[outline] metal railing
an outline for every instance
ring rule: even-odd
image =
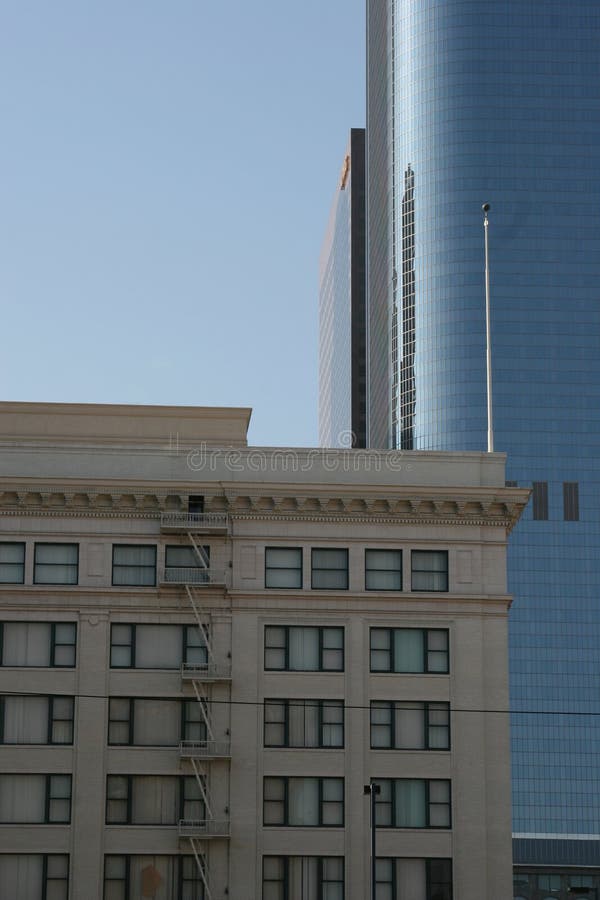
[[[183,663],[181,669],[181,676],[183,680],[198,681],[206,681],[229,680],[231,677],[231,668],[230,664],[221,664],[209,663],[205,665],[189,663]]]
[[[198,759],[215,758],[219,757],[223,758],[227,758],[231,756],[230,741],[225,741],[206,740],[204,741],[184,741],[180,742],[180,754],[181,758],[191,758]]]
[[[211,819],[195,820],[189,820],[183,819],[179,821],[179,837],[203,838],[210,837],[229,837],[230,833],[230,822],[227,820],[215,820]]]
[[[225,577],[223,573],[200,566],[192,567],[166,567],[160,571],[159,578],[160,583],[165,584],[185,585],[186,584],[197,586],[208,585],[221,585],[225,583]]]
[[[206,531],[217,530],[227,530],[228,526],[228,515],[224,513],[201,513],[179,512],[167,512],[161,514],[161,528],[173,529]]]

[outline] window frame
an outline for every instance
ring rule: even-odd
[[[380,794],[376,795],[375,807],[385,804],[390,807],[390,816],[391,824],[378,824],[377,827],[381,829],[408,830],[419,830],[448,831],[452,829],[453,808],[452,803],[452,784],[451,779],[435,778],[402,778],[387,777],[372,779],[371,784],[380,785],[385,782],[390,784],[391,801],[382,801],[378,800]],[[397,825],[393,823],[397,820],[398,808],[396,786],[400,782],[421,782],[424,786],[424,816],[426,824],[422,826],[412,824],[408,825]],[[448,802],[443,804],[438,801],[431,801],[431,787],[432,783],[442,783],[448,785]],[[431,825],[431,819],[432,807],[444,806],[448,809],[448,825]]]
[[[73,695],[56,695],[42,694],[20,695],[20,699],[39,698],[47,699],[46,713],[46,742],[28,742],[24,741],[12,742],[6,742],[4,738],[5,732],[5,702],[7,697],[14,697],[19,695],[7,693],[0,695],[0,746],[16,747],[21,746],[73,746],[74,742],[75,718],[75,699]],[[71,741],[53,741],[54,722],[71,722]],[[56,699],[71,701],[71,719],[57,719],[54,714],[54,703]]]
[[[14,825],[20,827],[26,827],[38,825],[70,825],[72,820],[72,804],[73,778],[71,773],[65,773],[13,772],[9,772],[3,769],[2,776],[8,778],[15,775],[36,778],[43,778],[43,811],[41,819],[32,821],[22,821],[12,822],[7,820],[0,822],[0,827]],[[52,800],[68,800],[69,808],[67,819],[56,818],[50,818],[51,810],[51,804]],[[67,779],[69,783],[69,797],[52,797],[53,778]]]
[[[118,696],[110,696],[108,706],[108,718],[107,741],[107,746],[137,746],[133,743],[134,733],[134,715],[132,715],[132,709],[135,698]],[[126,742],[111,740],[111,724],[124,724],[126,721],[127,727],[128,738]],[[126,719],[118,719],[111,716],[111,707],[114,701],[120,701],[127,704],[128,711]]]
[[[341,776],[296,776],[264,775],[263,780],[263,791],[262,824],[263,828],[325,828],[329,829],[336,828],[344,829],[345,825],[345,778]],[[316,780],[318,784],[318,822],[305,825],[297,824],[290,824],[289,818],[290,812],[290,784],[291,780],[303,781]],[[265,802],[282,804],[283,821],[276,823],[265,823]],[[265,800],[265,789],[267,781],[275,781],[282,782],[283,790],[283,799],[279,801]],[[330,782],[342,783],[342,799],[333,801],[325,799],[324,794],[325,782]],[[324,822],[324,812],[326,804],[339,804],[341,813],[341,822],[330,824]]]
[[[205,801],[201,790],[199,790],[199,796],[189,796],[189,787],[194,785],[194,791],[198,784],[195,775],[184,774],[180,776],[179,789],[179,797],[178,820],[206,821],[207,817],[207,813]],[[186,804],[200,803],[202,808],[202,816],[199,817],[186,815]],[[204,782],[204,790],[206,790],[206,775],[200,775]]]
[[[112,747],[129,747],[166,749],[178,746],[182,740],[186,740],[186,728],[188,724],[194,724],[193,720],[188,721],[186,713],[189,704],[191,709],[198,705],[196,698],[141,696],[133,696],[109,695],[108,715],[107,746]],[[135,730],[136,716],[136,705],[137,701],[162,701],[178,704],[178,733],[171,743],[151,744],[137,742]],[[127,724],[127,742],[111,740],[111,725],[123,725]],[[111,707],[114,701],[127,703],[127,718],[114,718]]]
[[[180,741],[192,741],[202,743],[208,741],[208,735],[206,723],[201,715],[198,719],[189,718],[188,710],[194,709],[200,711],[200,706],[195,698],[184,697],[181,702],[181,713],[180,736]],[[198,725],[203,732],[203,736],[199,738],[189,738],[189,729],[195,725]],[[210,711],[210,700],[207,704]]]
[[[450,674],[450,637],[449,628],[422,628],[383,626],[370,626],[369,631],[369,672],[373,674],[438,675],[445,676]],[[407,670],[396,668],[394,633],[398,631],[416,631],[422,633],[424,667],[422,671]],[[446,666],[445,670],[435,670],[429,668],[429,652],[437,652],[429,649],[428,643],[430,633],[444,632],[446,636]],[[389,651],[390,667],[386,669],[374,669],[372,665],[372,655],[373,649],[382,649],[372,647],[372,636],[374,632],[387,632],[389,636]]]
[[[197,797],[189,798],[186,791],[186,786],[192,783],[197,784],[195,775],[163,773],[148,776],[144,773],[135,774],[107,773],[105,783],[105,826],[123,826],[139,828],[153,828],[158,827],[171,828],[177,825],[178,821],[184,818],[185,802],[197,802]],[[176,790],[177,800],[176,821],[170,824],[159,822],[147,822],[141,823],[133,820],[133,809],[134,795],[133,788],[135,778],[154,777],[158,779],[176,779]],[[115,798],[109,796],[109,784],[111,779],[123,779],[126,784],[126,798]],[[109,802],[117,802],[125,805],[125,821],[117,821],[109,820]],[[204,805],[204,800],[200,796],[200,802]],[[206,818],[206,809],[203,810]]]
[[[111,622],[110,633],[109,658],[109,669],[135,669],[136,633],[135,635],[136,623],[124,622]],[[130,652],[130,659],[129,664],[119,665],[115,665],[112,660],[113,650],[116,647],[128,647]],[[115,643],[113,637],[113,630],[115,626],[122,628],[126,627],[129,628],[129,643]]]
[[[107,893],[106,889],[107,883],[115,883],[123,887],[125,900],[129,897],[130,891],[130,854],[108,853],[104,853],[103,878],[103,898],[105,898]],[[107,866],[107,859],[114,858],[122,859],[124,863],[124,877],[108,877],[106,872]]]
[[[40,898],[46,898],[48,894],[49,886],[52,882],[62,884],[61,896],[61,900],[65,900],[69,897],[70,875],[70,867],[71,857],[69,853],[58,852],[42,853],[34,851],[22,850],[14,851],[3,852],[1,856],[9,858],[12,857],[41,858],[41,872],[39,886],[40,891],[37,896]],[[59,859],[66,863],[66,874],[62,875],[50,874],[50,868],[49,861]],[[52,896],[57,896],[55,891]]]
[[[47,775],[46,780],[45,824],[63,824],[67,825],[71,824],[72,816],[72,803],[73,779],[71,773],[55,773]],[[52,801],[68,801],[68,818],[64,819],[51,818]],[[66,797],[53,795],[53,779],[62,778],[68,779],[69,783],[69,793]]]
[[[451,727],[450,704],[445,701],[414,701],[392,700],[370,700],[370,721],[369,725],[370,749],[376,751],[387,751],[412,752],[419,750],[430,752],[448,752],[451,748]],[[422,747],[397,747],[396,709],[401,708],[403,703],[412,703],[414,708],[417,703],[422,707],[424,744]],[[447,745],[443,747],[431,747],[430,727],[439,727],[430,725],[430,714],[434,707],[443,707],[447,713]],[[390,744],[385,746],[373,744],[373,725],[378,723],[373,723],[373,709],[385,707],[389,709],[390,717],[389,729],[390,735]]]
[[[345,748],[345,708],[343,700],[334,698],[330,699],[296,698],[265,698],[263,702],[263,748],[268,749],[276,748],[281,749],[310,749],[339,750]],[[317,722],[318,744],[290,744],[290,705],[300,705],[301,703],[306,711],[306,704],[317,704]],[[342,744],[324,744],[324,727],[331,724],[341,725]],[[283,743],[267,743],[267,728],[268,724],[278,724],[283,726]],[[324,709],[333,704],[342,710],[342,723],[329,723],[324,720]],[[268,705],[283,705],[283,720],[279,722],[266,722],[266,709]]]
[[[365,548],[364,555],[364,565],[365,591],[390,592],[402,592],[404,588],[403,569],[403,553],[401,548]],[[369,572],[393,572],[400,575],[400,587],[368,587],[368,576]],[[395,553],[399,554],[399,569],[382,569],[375,567],[368,567],[368,561],[369,555],[374,555],[380,553]]]
[[[532,481],[532,519],[535,521],[549,521],[549,502],[548,481]]]
[[[580,521],[579,485],[578,481],[567,481],[563,483],[563,521],[576,522]]]
[[[317,864],[317,893],[315,900],[324,896],[324,886],[331,884],[342,884],[342,896],[345,896],[345,857],[341,855],[324,856],[309,854],[298,854],[290,853],[286,855],[270,853],[263,853],[262,857],[261,896],[265,897],[265,884],[274,884],[280,886],[282,900],[289,900],[290,866],[290,859],[304,859],[315,860]],[[331,879],[324,881],[325,869],[325,863],[331,860],[341,861],[341,880],[332,881]],[[265,860],[277,860],[282,862],[282,877],[265,879]]]
[[[418,859],[422,859],[425,864],[425,888],[427,900],[432,897],[432,885],[445,884],[449,889],[448,900],[452,900],[453,894],[452,869],[452,857],[416,857]],[[397,864],[400,859],[410,859],[415,857],[385,856],[377,856],[376,862],[389,862],[391,865],[391,880],[383,882],[380,878],[376,878],[376,885],[387,885],[391,887],[391,900],[403,900],[398,890],[398,879]],[[449,880],[445,882],[434,882],[432,878],[432,864],[439,862],[447,864],[449,869]]]
[[[55,746],[73,746],[75,734],[75,697],[72,695],[48,695],[49,702],[48,715],[48,745]],[[55,741],[53,738],[54,727],[56,722],[70,722],[71,728],[71,741]],[[55,713],[56,699],[63,700],[67,699],[71,701],[71,718],[58,718]]]
[[[204,636],[197,624],[182,624],[182,664],[193,665],[198,668],[208,668],[209,663],[209,659],[207,642],[204,641]],[[205,658],[201,663],[191,662],[189,658],[190,651],[203,649]],[[193,634],[200,639],[200,643],[195,643],[190,639]],[[207,635],[210,641],[208,626],[204,626]]]
[[[0,620],[0,668],[14,668],[23,669],[27,668],[40,669],[58,668],[63,669],[72,669],[77,667],[78,622],[74,621],[35,621],[23,619],[17,620]],[[48,665],[36,665],[28,664],[22,665],[4,664],[5,627],[7,625],[40,625],[49,626],[48,637],[49,642],[48,649],[49,660]],[[68,664],[56,664],[56,647],[70,646],[74,648],[73,662]],[[71,625],[74,629],[74,642],[56,642],[56,626],[57,626]]]
[[[196,873],[196,861],[192,855],[181,853],[103,853],[102,897],[107,898],[107,884],[117,884],[122,888],[124,900],[129,900],[131,883],[131,860],[146,857],[150,860],[156,856],[167,857],[171,860],[176,860],[175,867],[177,887],[177,900],[181,900],[186,883],[200,888],[199,896],[205,900],[206,896],[204,884],[200,875]],[[106,871],[108,859],[117,859],[122,861],[124,874],[118,877],[108,877]],[[193,870],[194,874],[191,879],[183,869],[190,860],[194,867]],[[200,857],[203,862],[204,871],[206,866],[206,854],[202,853]]]
[[[77,622],[55,622],[51,623],[50,668],[74,668],[77,664]],[[56,650],[60,647],[73,647],[73,663],[69,665],[59,664],[56,663]],[[74,626],[74,641],[59,641],[56,636],[57,626],[70,625]]]
[[[340,590],[349,590],[349,551],[347,547],[311,547],[311,590],[341,591]],[[341,568],[316,566],[314,558],[315,552],[320,553],[322,552],[327,553],[332,552],[345,554],[345,566]],[[315,573],[328,572],[334,572],[345,573],[345,584],[338,586],[329,586],[321,587],[315,583]]]
[[[128,622],[112,621],[110,629],[109,664],[109,669],[172,672],[180,670],[182,664],[189,664],[188,656],[192,650],[203,649],[205,658],[202,663],[190,663],[199,668],[208,668],[208,650],[206,643],[202,643],[203,637],[197,624],[183,623]],[[144,627],[153,627],[157,628],[166,627],[171,628],[176,627],[180,629],[180,661],[177,666],[170,667],[160,666],[137,666],[137,629],[138,625]],[[113,662],[113,648],[129,647],[129,663],[116,666]],[[113,630],[115,626],[119,628],[130,628],[128,643],[115,643],[113,637]],[[191,637],[194,633],[200,638],[200,642],[195,644]]]
[[[302,547],[280,546],[265,546],[265,572],[264,579],[265,589],[272,590],[301,590],[303,587],[303,566],[304,556]],[[297,567],[282,566],[274,566],[269,564],[269,553],[277,553],[277,551],[296,551],[299,555],[299,564]],[[298,576],[298,583],[293,585],[283,587],[269,584],[269,573],[274,570],[279,571],[296,572]]]
[[[35,541],[34,546],[33,585],[60,586],[77,586],[79,583],[79,566],[80,546],[79,542]],[[38,547],[75,547],[77,551],[75,563],[62,563],[52,562],[38,563],[37,557],[38,551]],[[51,566],[67,566],[75,569],[75,581],[58,581],[42,581],[37,578],[37,569],[38,565]]]
[[[48,886],[49,882],[61,882],[66,889],[64,896],[65,900],[69,897],[70,873],[70,854],[62,853],[50,853],[48,854],[43,854],[42,873],[42,882],[43,896],[46,897],[48,890]],[[49,867],[48,865],[49,857],[62,857],[67,859],[67,872],[66,877],[58,877],[50,875],[48,871]]]
[[[210,569],[210,558],[211,544],[201,545],[198,548],[205,557],[205,565],[202,564],[196,552],[194,547],[189,544],[166,544],[164,550],[164,566],[165,570],[186,568],[204,570],[208,573]],[[194,561],[185,565],[179,565],[169,564],[169,551],[180,550],[191,551],[192,557]]]
[[[156,587],[157,581],[157,544],[139,544],[119,543],[117,544],[112,544],[111,565],[111,586],[128,588],[133,587],[142,587],[149,588]],[[115,550],[128,549],[140,549],[153,548],[154,552],[154,558],[153,565],[148,564],[142,565],[127,565],[119,563],[115,563]],[[153,570],[153,579],[152,583],[135,582],[129,582],[115,581],[115,569],[132,569],[148,571],[151,567]]]
[[[324,626],[306,625],[286,625],[270,623],[264,625],[264,652],[263,663],[264,671],[273,672],[272,671],[297,673],[306,672],[322,672],[343,673],[345,669],[345,629],[343,625],[339,626],[328,625]],[[290,652],[290,630],[296,628],[310,628],[318,631],[318,667],[314,669],[291,669],[289,660]],[[267,649],[283,649],[284,655],[284,667],[268,667],[266,657]],[[268,647],[267,642],[268,629],[284,629],[285,641],[284,647]],[[337,668],[323,668],[323,658],[325,650],[334,650],[341,653],[341,666]],[[342,648],[324,646],[324,638],[326,630],[337,630],[342,632]]]
[[[6,546],[17,546],[22,548],[22,559],[21,563],[5,562],[0,561],[0,566],[21,567],[21,579],[16,581],[10,580],[0,580],[0,584],[13,585],[23,585],[25,582],[26,547],[26,542],[22,541],[0,541],[0,550]]]
[[[413,548],[411,551],[411,592],[428,593],[448,593],[450,584],[449,575],[449,551],[446,549]],[[440,570],[419,568],[415,568],[415,554],[443,554],[445,557],[445,570]],[[445,587],[437,588],[423,588],[414,586],[415,575],[430,574],[445,574]]]

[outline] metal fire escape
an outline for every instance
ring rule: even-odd
[[[199,641],[193,661],[184,661],[181,670],[183,692],[190,685],[199,708],[204,737],[196,740],[182,740],[179,747],[181,763],[190,767],[197,783],[204,813],[202,818],[180,819],[179,824],[179,839],[188,842],[194,856],[200,878],[204,886],[206,900],[214,900],[207,868],[208,848],[203,842],[214,838],[229,839],[230,823],[228,817],[217,817],[210,789],[211,761],[230,759],[229,726],[226,731],[227,738],[216,738],[211,713],[211,701],[214,685],[231,683],[230,651],[225,659],[216,656],[213,647],[212,611],[205,605],[206,588],[225,588],[225,573],[211,569],[209,549],[198,542],[199,535],[226,535],[230,532],[228,515],[190,511],[184,512],[164,513],[161,517],[161,531],[166,534],[178,534],[187,536],[192,554],[187,554],[194,564],[185,566],[165,566],[161,574],[161,585],[183,587],[186,600],[193,614],[198,631]]]

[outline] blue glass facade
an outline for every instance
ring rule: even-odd
[[[368,193],[385,183],[391,198],[385,264],[391,344],[385,348],[391,410],[387,422],[377,421],[377,409],[370,407],[372,447],[386,430],[390,446],[450,450],[480,450],[486,447],[485,326],[482,203],[489,201],[495,449],[508,452],[508,478],[525,487],[537,483],[536,509],[531,503],[512,540],[508,569],[515,601],[511,614],[511,674],[515,859],[516,864],[600,866],[600,565],[600,229],[600,2],[592,0],[368,0],[368,19],[387,11],[386,41],[369,42],[369,72],[378,64],[387,76],[386,159],[368,167]],[[523,888],[518,896],[538,898],[538,887]],[[368,114],[367,129],[380,124]]]

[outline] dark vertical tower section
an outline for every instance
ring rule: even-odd
[[[389,165],[391,145],[388,123],[391,86],[389,50],[391,46],[391,35],[388,27],[389,17],[389,0],[376,0],[367,4],[367,132],[366,147],[367,169],[367,416],[368,443],[371,448],[388,448],[391,444],[391,420],[390,416],[391,326],[390,294],[392,281],[391,238],[392,223],[389,212],[392,199],[390,169]]]
[[[414,449],[415,376],[414,371],[415,345],[415,274],[414,267],[415,245],[414,192],[415,176],[410,164],[405,171],[401,226],[402,232],[402,358],[399,368],[400,394],[400,401],[399,405],[401,425],[400,447],[407,450]],[[399,377],[394,373],[395,378]]]
[[[366,201],[365,178],[365,129],[352,129],[350,137],[351,177],[351,230],[350,234],[351,250],[351,426],[353,447],[366,448]]]

